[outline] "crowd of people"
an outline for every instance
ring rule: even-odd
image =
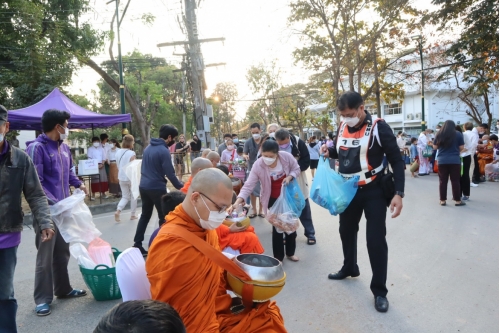
[[[304,198],[304,205],[299,217],[308,246],[317,244],[309,195],[308,168],[313,179],[320,159],[329,157],[331,168],[347,179],[359,177],[357,191],[349,205],[340,215],[339,231],[344,258],[342,267],[327,276],[332,281],[360,276],[357,260],[357,234],[363,213],[366,220],[367,246],[372,272],[371,288],[375,309],[380,312],[388,312],[386,217],[388,208],[392,218],[398,217],[403,207],[406,157],[419,168],[410,170],[413,177],[429,175],[436,164],[439,175],[439,204],[446,205],[448,180],[451,181],[455,206],[464,206],[470,195],[470,185],[488,180],[498,181],[498,137],[482,125],[475,129],[471,122],[457,127],[453,121],[446,121],[439,130],[424,130],[407,148],[405,133],[399,132],[396,137],[384,119],[375,119],[365,109],[361,94],[346,91],[339,99],[337,105],[342,118],[337,134],[319,138],[312,136],[306,142],[278,124],[269,124],[265,130],[257,122],[250,125],[251,137],[242,144],[236,134],[226,134],[215,152],[204,147],[196,134],[191,142],[172,125],[164,124],[143,152],[138,190],[142,201],[142,211],[137,225],[132,248],[143,256],[152,300],[138,299],[118,305],[104,316],[94,332],[118,332],[133,326],[156,333],[159,327],[170,332],[193,332],[212,329],[224,332],[286,332],[283,318],[276,303],[272,301],[248,304],[228,291],[227,279],[221,274],[228,266],[225,258],[243,253],[263,254],[265,250],[251,225],[224,224],[229,213],[243,209],[249,219],[264,218],[289,183],[296,182]],[[15,319],[17,307],[13,287],[16,252],[22,228],[22,209],[18,200],[22,192],[32,210],[37,252],[34,295],[35,313],[39,316],[50,315],[53,297],[72,298],[88,295],[85,290],[72,288],[68,275],[69,247],[50,218],[50,206],[70,196],[70,186],[89,192],[74,172],[70,149],[63,141],[68,137],[69,113],[50,109],[42,117],[43,134],[29,144],[26,153],[10,145],[4,138],[9,129],[7,111],[0,105],[0,169],[2,173],[1,190],[13,193],[14,197],[0,196],[0,224],[0,265],[5,274],[0,274],[0,327],[16,333]],[[92,178],[91,192],[105,197],[107,192],[121,197],[114,216],[118,223],[127,203],[131,202],[131,219],[137,219],[137,203],[126,168],[136,159],[133,136],[125,135],[120,143],[104,134],[93,139],[87,155],[98,162],[100,175]],[[296,252],[297,231],[287,232],[272,225],[272,256],[279,261],[299,262]],[[145,233],[155,208],[159,225],[149,240],[148,250],[144,247]],[[190,157],[191,176],[184,182],[182,177],[188,153]],[[167,193],[167,181],[177,190]],[[387,162],[393,173],[387,172]]]

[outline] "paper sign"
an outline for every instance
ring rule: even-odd
[[[86,171],[94,170],[99,167],[98,166],[97,160],[83,160],[83,170]]]

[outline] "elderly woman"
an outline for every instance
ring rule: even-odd
[[[300,168],[295,158],[290,154],[279,150],[279,146],[277,142],[273,140],[265,140],[261,147],[262,157],[256,160],[253,166],[248,179],[240,192],[236,201],[233,206],[235,208],[244,203],[247,198],[252,192],[258,181],[261,183],[260,199],[265,212],[271,208],[280,195],[284,185],[288,185],[289,182],[300,175]],[[292,261],[297,261],[300,259],[295,255],[296,241],[297,233],[285,234],[286,246],[286,254],[285,251],[283,241],[283,231],[278,230],[273,225],[273,235],[272,239],[273,249],[273,256],[278,260],[283,261],[285,254],[288,259]]]
[[[431,171],[431,165],[429,156],[424,157],[424,154],[428,146],[432,144],[431,138],[432,130],[428,129],[421,133],[418,139],[417,145],[419,161],[419,176],[429,175]]]

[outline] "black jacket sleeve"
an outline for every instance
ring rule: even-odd
[[[396,139],[389,125],[384,121],[378,121],[377,123],[378,131],[382,147],[382,151],[383,150],[392,169],[395,185],[395,191],[404,192],[405,178],[405,171],[404,173],[405,163],[401,156],[400,150],[397,144]]]
[[[300,157],[298,161],[301,171],[303,171],[307,170],[310,166],[310,156],[309,151],[305,143],[302,139],[298,139],[298,146]]]

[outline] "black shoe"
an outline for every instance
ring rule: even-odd
[[[137,248],[142,252],[140,253],[144,256],[142,257],[147,257],[148,253],[149,252],[145,250],[142,246],[134,245],[133,247]]]
[[[351,274],[348,274],[344,272],[341,270],[336,273],[332,273],[328,275],[328,278],[334,280],[342,280],[348,277],[356,277],[360,275],[359,271],[355,273]]]
[[[389,303],[387,297],[377,296],[375,298],[375,309],[379,312],[387,312],[389,307]]]

